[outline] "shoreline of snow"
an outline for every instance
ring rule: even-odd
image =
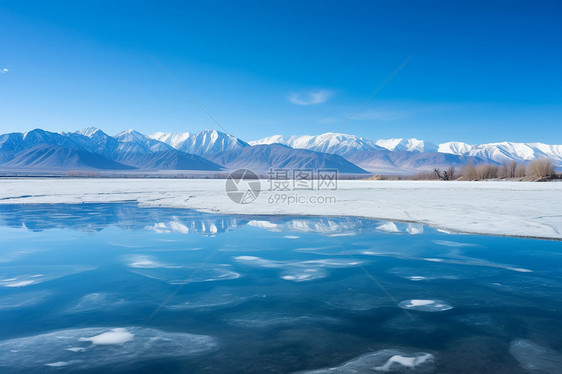
[[[41,204],[116,203],[134,201],[145,207],[168,207],[192,209],[211,213],[257,215],[330,216],[350,216],[402,222],[416,222],[437,228],[464,233],[562,240],[562,183],[504,182],[385,181],[338,181],[338,190],[291,191],[283,192],[266,191],[269,185],[267,181],[262,181],[262,190],[257,200],[252,203],[242,205],[231,202],[224,190],[226,180],[169,179],[62,179],[25,178],[21,179],[0,179],[0,204]],[[284,194],[298,197],[307,201],[312,197],[336,198],[337,202],[321,204],[317,203],[271,204],[267,200],[276,194]]]

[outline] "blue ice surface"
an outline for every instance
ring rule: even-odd
[[[561,358],[562,332],[562,241],[553,241],[447,233],[419,224],[336,217],[245,216],[216,215],[172,208],[143,208],[131,203],[115,204],[37,205],[0,205],[0,373],[79,372],[261,373],[270,372],[428,372],[451,373],[490,372],[494,373],[557,372]]]

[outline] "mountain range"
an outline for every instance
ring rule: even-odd
[[[459,142],[436,144],[413,138],[382,139],[374,141],[353,135],[330,133],[313,136],[285,136],[277,135],[255,141],[247,142],[228,134],[214,130],[207,130],[195,133],[170,133],[158,132],[148,136],[129,129],[111,137],[98,128],[88,128],[74,132],[58,133],[37,129],[24,133],[11,133],[0,135],[0,171],[45,171],[100,170],[142,171],[180,170],[216,172],[245,168],[264,173],[271,168],[294,169],[337,169],[340,173],[351,174],[382,173],[410,173],[452,166],[460,167],[470,162],[475,164],[486,163],[499,164],[505,161],[514,161],[525,163],[537,158],[549,158],[558,167],[562,167],[562,145],[549,145],[541,143],[520,143],[506,142],[475,145]]]

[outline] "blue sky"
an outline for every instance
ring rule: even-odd
[[[562,4],[558,1],[271,1],[206,1],[172,2],[140,1],[0,1],[0,133],[41,128],[54,131],[70,131],[93,125],[111,134],[130,127],[148,134],[158,131],[196,131],[208,128],[220,129],[151,59],[155,58],[231,133],[248,141],[275,134],[316,134],[335,131],[356,108],[411,56],[410,60],[386,85],[383,89],[338,131],[372,138],[415,137],[436,142],[455,140],[477,143],[510,140],[562,144]]]

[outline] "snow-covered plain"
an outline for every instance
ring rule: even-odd
[[[230,214],[299,215],[330,216],[356,216],[389,220],[418,222],[446,230],[473,233],[554,239],[562,239],[562,183],[500,182],[383,181],[339,181],[337,190],[291,191],[284,192],[268,191],[269,183],[262,180],[262,190],[258,198],[250,204],[236,204],[226,196],[224,180],[126,179],[33,179],[0,179],[0,204],[63,203],[99,203],[137,201],[142,206],[175,207],[194,209],[202,211]],[[301,202],[271,203],[276,194],[299,198]],[[310,197],[325,197],[328,203],[310,203]]]

